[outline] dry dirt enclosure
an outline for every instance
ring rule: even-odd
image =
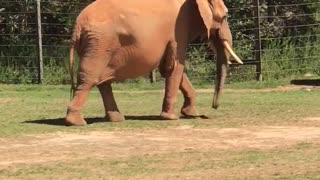
[[[29,164],[45,162],[66,161],[69,159],[83,159],[95,157],[100,157],[113,159],[137,156],[142,156],[146,154],[162,154],[175,152],[198,151],[205,152],[215,150],[267,150],[279,148],[287,148],[302,143],[307,143],[320,144],[320,128],[316,127],[257,127],[235,128],[225,128],[219,129],[215,128],[205,129],[198,129],[187,127],[172,128],[164,130],[141,130],[125,132],[126,131],[104,132],[100,131],[77,134],[73,133],[59,133],[25,137],[12,139],[0,139],[0,166],[10,166],[18,163]]]
[[[4,138],[0,139],[0,169],[9,169],[19,165],[28,166],[34,166],[46,164],[59,163],[63,164],[72,161],[84,162],[89,159],[97,159],[105,161],[119,161],[137,157],[141,158],[148,157],[179,153],[195,153],[234,152],[262,151],[260,152],[279,151],[292,148],[300,144],[312,144],[313,146],[320,147],[320,127],[292,127],[276,126],[254,127],[232,128],[195,128],[188,126],[182,126],[177,128],[171,128],[159,130],[137,130],[105,132],[99,131],[83,133],[59,133],[40,135],[31,135],[26,137],[14,138]],[[241,175],[241,170],[230,168],[223,170],[206,168],[201,171],[197,170],[183,173],[176,173],[177,176],[169,176],[171,172],[157,174],[157,173],[146,176],[128,176],[144,179],[148,179],[152,177],[158,179],[188,179],[188,177],[209,179],[220,173],[224,175],[216,177],[243,177],[244,178],[251,177],[246,174]],[[165,165],[175,169],[184,166],[176,161],[185,161],[180,157],[171,157],[172,164],[165,163]],[[320,120],[320,118],[313,117],[306,120],[316,121]],[[160,163],[153,168],[162,168]],[[116,179],[123,176],[112,176]],[[200,158],[196,161],[202,161],[204,157]],[[37,176],[36,177],[43,178],[43,176]],[[124,163],[123,166],[129,166]],[[233,173],[240,173],[236,175]]]

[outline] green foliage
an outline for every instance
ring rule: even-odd
[[[61,63],[56,63],[58,62],[54,60],[56,59],[49,59],[49,61],[44,67],[44,72],[47,72],[45,73],[44,82],[46,84],[56,84],[54,85],[70,83],[70,79],[68,70],[67,70],[66,66],[61,66]]]
[[[265,78],[267,80],[272,80],[290,77],[294,78],[302,75],[309,74],[318,74],[320,70],[320,48],[319,43],[320,45],[320,39],[313,41],[307,38],[303,46],[299,46],[294,43],[290,38],[284,41],[270,41],[267,45],[267,47],[263,54],[263,63]]]
[[[306,73],[320,74],[319,63],[320,8],[319,2],[312,0],[284,0],[280,1],[272,0],[260,1],[261,24],[262,52],[263,69],[265,80],[271,80],[300,76]],[[38,78],[37,41],[36,6],[35,0],[10,1],[1,2],[0,15],[0,83],[36,83]],[[69,83],[67,68],[70,36],[76,16],[91,0],[48,1],[50,0],[41,1],[44,63],[44,75],[46,84]],[[242,59],[249,61],[255,59],[254,43],[256,39],[255,34],[256,28],[254,10],[256,9],[251,0],[226,0],[225,2],[229,10],[228,20],[232,29],[235,50]],[[187,56],[186,72],[191,79],[199,84],[214,80],[215,66],[212,62],[214,55],[205,45],[190,46]],[[250,81],[256,78],[255,66],[230,66],[228,74],[228,82]],[[143,79],[131,80],[129,82],[145,82],[149,80]],[[160,79],[159,73],[156,78]]]
[[[193,79],[195,79],[200,80],[198,79],[204,80],[204,81],[213,79],[214,75],[216,71],[216,67],[213,63],[213,60],[214,56],[212,56],[212,53],[208,52],[209,48],[208,49],[207,45],[196,44],[191,46],[190,47],[187,54],[186,71],[187,75]]]

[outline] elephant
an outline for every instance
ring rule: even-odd
[[[184,97],[184,102],[180,112],[182,115],[192,117],[196,115],[195,100],[195,91],[184,71],[187,47],[195,39],[199,37],[205,37],[217,55],[217,72],[215,90],[212,107],[217,109],[219,105],[219,95],[222,90],[230,57],[234,58],[239,63],[243,63],[232,49],[232,35],[227,20],[228,9],[222,0],[120,0],[97,0],[86,7],[77,17],[71,41],[70,58],[70,74],[73,83],[73,67],[75,52],[79,55],[79,66],[77,74],[77,86],[74,82],[71,87],[74,91],[73,98],[68,106],[65,121],[66,125],[84,126],[86,122],[83,118],[82,111],[88,95],[93,87],[97,86],[102,97],[107,121],[118,122],[125,120],[118,108],[112,90],[112,82],[119,82],[145,75],[159,67],[161,74],[165,79],[165,91],[160,118],[166,120],[178,120],[179,116],[175,113],[175,106],[179,89]]]

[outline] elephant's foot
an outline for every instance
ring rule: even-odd
[[[65,121],[65,125],[70,126],[83,126],[87,124],[86,121],[85,121],[80,113],[70,113],[66,116]]]
[[[167,103],[171,101],[164,101],[162,111],[160,115],[160,118],[163,120],[179,120],[179,118],[175,113],[174,102],[169,103]]]
[[[185,118],[195,118],[197,115],[196,108],[193,106],[185,106],[187,107],[183,107],[181,110],[181,115]]]
[[[114,112],[108,112],[106,118],[108,122],[120,122],[125,120],[125,118],[120,112],[116,112],[116,111]]]
[[[176,115],[172,113],[163,112],[162,111],[160,115],[161,119],[166,120],[179,120],[179,117]]]

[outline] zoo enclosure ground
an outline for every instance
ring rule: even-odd
[[[85,110],[85,114],[90,125],[79,128],[68,128],[63,126],[63,119],[68,101],[68,87],[58,86],[13,86],[1,85],[0,92],[0,179],[46,179],[50,178],[71,179],[170,179],[291,179],[319,179],[320,169],[319,163],[320,157],[320,90],[316,87],[300,87],[292,86],[255,90],[245,90],[227,89],[222,98],[222,107],[217,111],[213,111],[210,107],[212,96],[211,90],[199,91],[197,101],[199,114],[208,116],[208,119],[194,119],[175,121],[158,121],[157,116],[160,109],[163,92],[159,90],[129,93],[121,91],[115,93],[118,104],[128,120],[121,123],[106,123],[101,120],[104,112],[100,96],[97,91],[92,91]],[[180,96],[178,103],[181,107],[182,100]],[[116,87],[120,90],[128,88],[124,87]]]

